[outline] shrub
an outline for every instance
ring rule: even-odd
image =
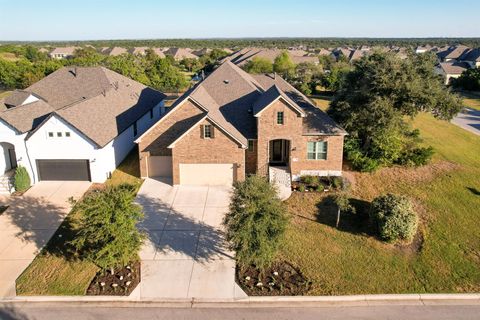
[[[400,165],[417,166],[426,165],[431,159],[434,153],[434,151],[432,147],[423,148],[419,147],[420,148],[414,148],[404,151],[401,155],[397,161]]]
[[[25,167],[21,166],[18,166],[15,171],[14,180],[14,184],[16,192],[17,191],[22,192],[26,190],[30,187],[31,183],[29,175]]]
[[[137,259],[144,235],[138,231],[135,225],[143,219],[143,214],[140,206],[133,203],[135,195],[135,186],[124,184],[113,187],[108,187],[103,190],[90,193],[82,200],[76,204],[75,209],[80,211],[82,215],[78,229],[77,237],[71,242],[83,257],[93,262],[103,269],[113,269],[117,267],[123,267]]]
[[[229,211],[225,217],[223,222],[226,228],[226,238],[230,243],[231,249],[235,250],[237,262],[241,268],[253,265],[262,271],[271,266],[283,238],[286,226],[288,221],[285,208],[281,201],[278,197],[276,189],[264,178],[257,176],[250,176],[244,181],[235,183]]]
[[[331,178],[331,184],[335,189],[339,189],[343,187],[343,181],[342,177],[341,177],[336,176]]]
[[[376,198],[372,203],[372,206],[370,214],[372,219],[377,226],[380,237],[386,241],[390,242],[394,242],[398,240],[404,240],[411,241],[416,233],[418,225],[418,218],[409,199],[405,197],[391,194],[387,194]]]
[[[320,184],[320,180],[318,176],[308,175],[303,175],[305,176],[301,176],[301,178],[300,178],[302,182],[309,186],[317,186]]]
[[[298,188],[299,192],[305,192],[305,185],[301,184],[300,184]]]

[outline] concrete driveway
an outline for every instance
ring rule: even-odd
[[[461,112],[454,117],[451,122],[477,135],[480,135],[480,111],[470,108],[464,108]]]
[[[52,236],[70,210],[69,197],[80,198],[90,186],[90,182],[57,181],[39,182],[28,190],[23,196],[13,197],[4,197],[0,199],[1,205],[9,205],[8,209],[0,216],[0,298],[15,296],[15,280],[31,262]]]
[[[142,262],[142,279],[139,293],[141,298],[161,298],[174,299],[197,298],[213,298],[232,299],[236,297],[243,297],[247,295],[235,284],[235,267],[234,254],[227,249],[222,231],[221,223],[224,215],[228,209],[230,193],[230,188],[226,187],[198,186],[170,186],[166,180],[147,179],[142,186],[137,196],[137,202],[143,206],[146,218],[140,226],[148,235],[148,240],[143,247],[140,255]]]

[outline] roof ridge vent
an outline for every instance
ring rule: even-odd
[[[226,84],[229,84],[230,81],[227,79],[226,78],[223,82]]]

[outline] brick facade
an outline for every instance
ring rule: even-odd
[[[258,137],[257,160],[257,169],[259,174],[265,174],[269,161],[269,144],[270,140],[283,139],[290,141],[290,151],[289,164],[292,175],[297,176],[303,171],[307,170],[312,171],[326,171],[333,172],[342,170],[343,148],[343,136],[302,136],[302,126],[303,118],[299,116],[297,112],[281,100],[278,100],[262,112],[257,119]],[[323,141],[328,141],[327,160],[307,160],[307,142],[312,141]],[[284,125],[278,125],[277,123],[277,112],[284,112]]]
[[[229,163],[234,163],[234,181],[241,181],[245,179],[245,150],[238,143],[228,136],[220,129],[214,125],[214,136],[215,137],[206,139],[201,135],[202,126],[208,124],[213,125],[207,118],[177,142],[172,150],[173,174],[173,184],[180,184],[179,164],[199,164],[206,163],[204,164],[218,163],[220,164]]]
[[[257,171],[257,151],[258,147],[257,140],[252,140],[253,142],[253,151],[245,150],[245,168],[246,174],[255,174]]]
[[[200,120],[201,116],[205,114],[205,112],[188,100],[181,105],[176,107],[178,109],[170,111],[173,113],[167,115],[161,122],[156,124],[145,136],[143,136],[139,144],[140,168],[141,176],[145,177],[148,175],[147,171],[147,158],[150,156],[172,156],[171,149],[167,148],[180,134]]]

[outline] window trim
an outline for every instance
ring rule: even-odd
[[[213,138],[213,134],[212,125],[210,124],[206,124],[204,125],[203,126],[203,138],[206,139],[211,139]],[[207,126],[209,131],[208,132],[208,136],[207,133]]]
[[[277,111],[277,115],[276,122],[277,125],[284,125],[285,123],[285,116],[283,111]],[[279,123],[280,118],[281,120]],[[282,115],[281,116],[281,117],[278,116]]]
[[[307,152],[306,156],[307,160],[324,160],[324,161],[328,159],[328,141],[321,140],[323,141],[308,141],[307,144]],[[313,150],[309,152],[309,147],[312,143],[313,145]],[[323,143],[323,150],[319,151],[320,147],[318,146]],[[315,158],[310,158],[308,154],[313,154]],[[324,155],[323,157],[319,157],[319,155]]]

